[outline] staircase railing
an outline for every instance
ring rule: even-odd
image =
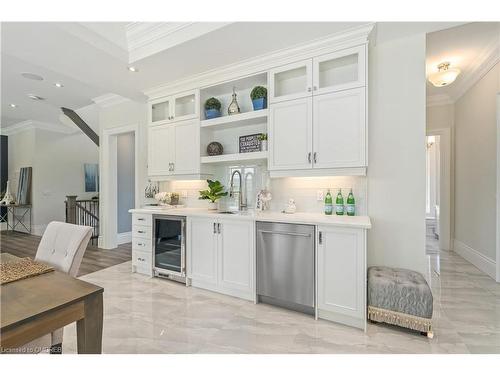
[[[90,242],[92,245],[97,246],[99,234],[99,199],[81,200],[77,200],[77,196],[67,196],[65,201],[66,211],[66,223],[89,226],[93,228],[92,234]]]

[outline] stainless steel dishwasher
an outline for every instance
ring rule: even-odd
[[[315,286],[314,277],[315,243],[314,239],[315,227],[311,225],[304,225],[280,223],[256,222],[257,260],[257,289],[258,301],[275,305],[310,314],[314,314],[314,292]]]

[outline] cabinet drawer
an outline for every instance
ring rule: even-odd
[[[133,225],[150,226],[152,226],[152,215],[148,214],[133,214],[132,221]]]
[[[152,257],[150,252],[141,251],[133,250],[132,253],[132,264],[135,266],[143,268],[151,268],[152,266]]]
[[[150,239],[140,238],[135,236],[132,240],[132,249],[134,250],[151,252],[152,248]]]
[[[133,238],[137,238],[152,239],[152,227],[150,226],[137,225],[133,225],[132,234]]]

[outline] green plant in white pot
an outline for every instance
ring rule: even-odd
[[[263,151],[267,151],[268,149],[268,137],[267,133],[261,133],[258,137],[258,138],[260,142],[260,150]]]
[[[227,196],[228,193],[224,191],[224,187],[219,180],[214,180],[216,181],[211,180],[207,180],[208,185],[208,189],[206,190],[199,191],[200,195],[199,200],[209,200],[209,209],[213,210],[217,210],[217,201],[223,197]]]

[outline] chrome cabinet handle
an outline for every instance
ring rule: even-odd
[[[317,90],[317,86],[313,86],[313,90],[316,91]]]
[[[222,233],[221,232],[221,225],[219,222],[217,225],[218,234]]]
[[[143,218],[139,218],[136,220],[140,221],[144,221],[146,219]]]
[[[307,91],[307,92],[311,92],[312,91],[310,86],[309,88],[308,86]]]
[[[311,163],[311,152],[309,152],[308,155],[308,163]]]
[[[144,234],[145,232],[146,231],[138,230],[138,233]]]
[[[175,171],[175,163],[172,163],[172,171]]]
[[[314,163],[317,163],[317,154],[315,151],[314,154],[313,159]]]
[[[321,230],[318,234],[319,236],[318,240],[319,244],[322,244],[323,240],[322,237],[322,233]]]
[[[289,232],[278,231],[264,230],[259,230],[260,233],[276,234],[294,236],[305,237],[309,237],[312,235],[310,234],[301,233]]]
[[[217,232],[217,230],[216,227],[217,229],[216,225],[217,225],[214,221],[213,226],[213,233],[216,234]]]

